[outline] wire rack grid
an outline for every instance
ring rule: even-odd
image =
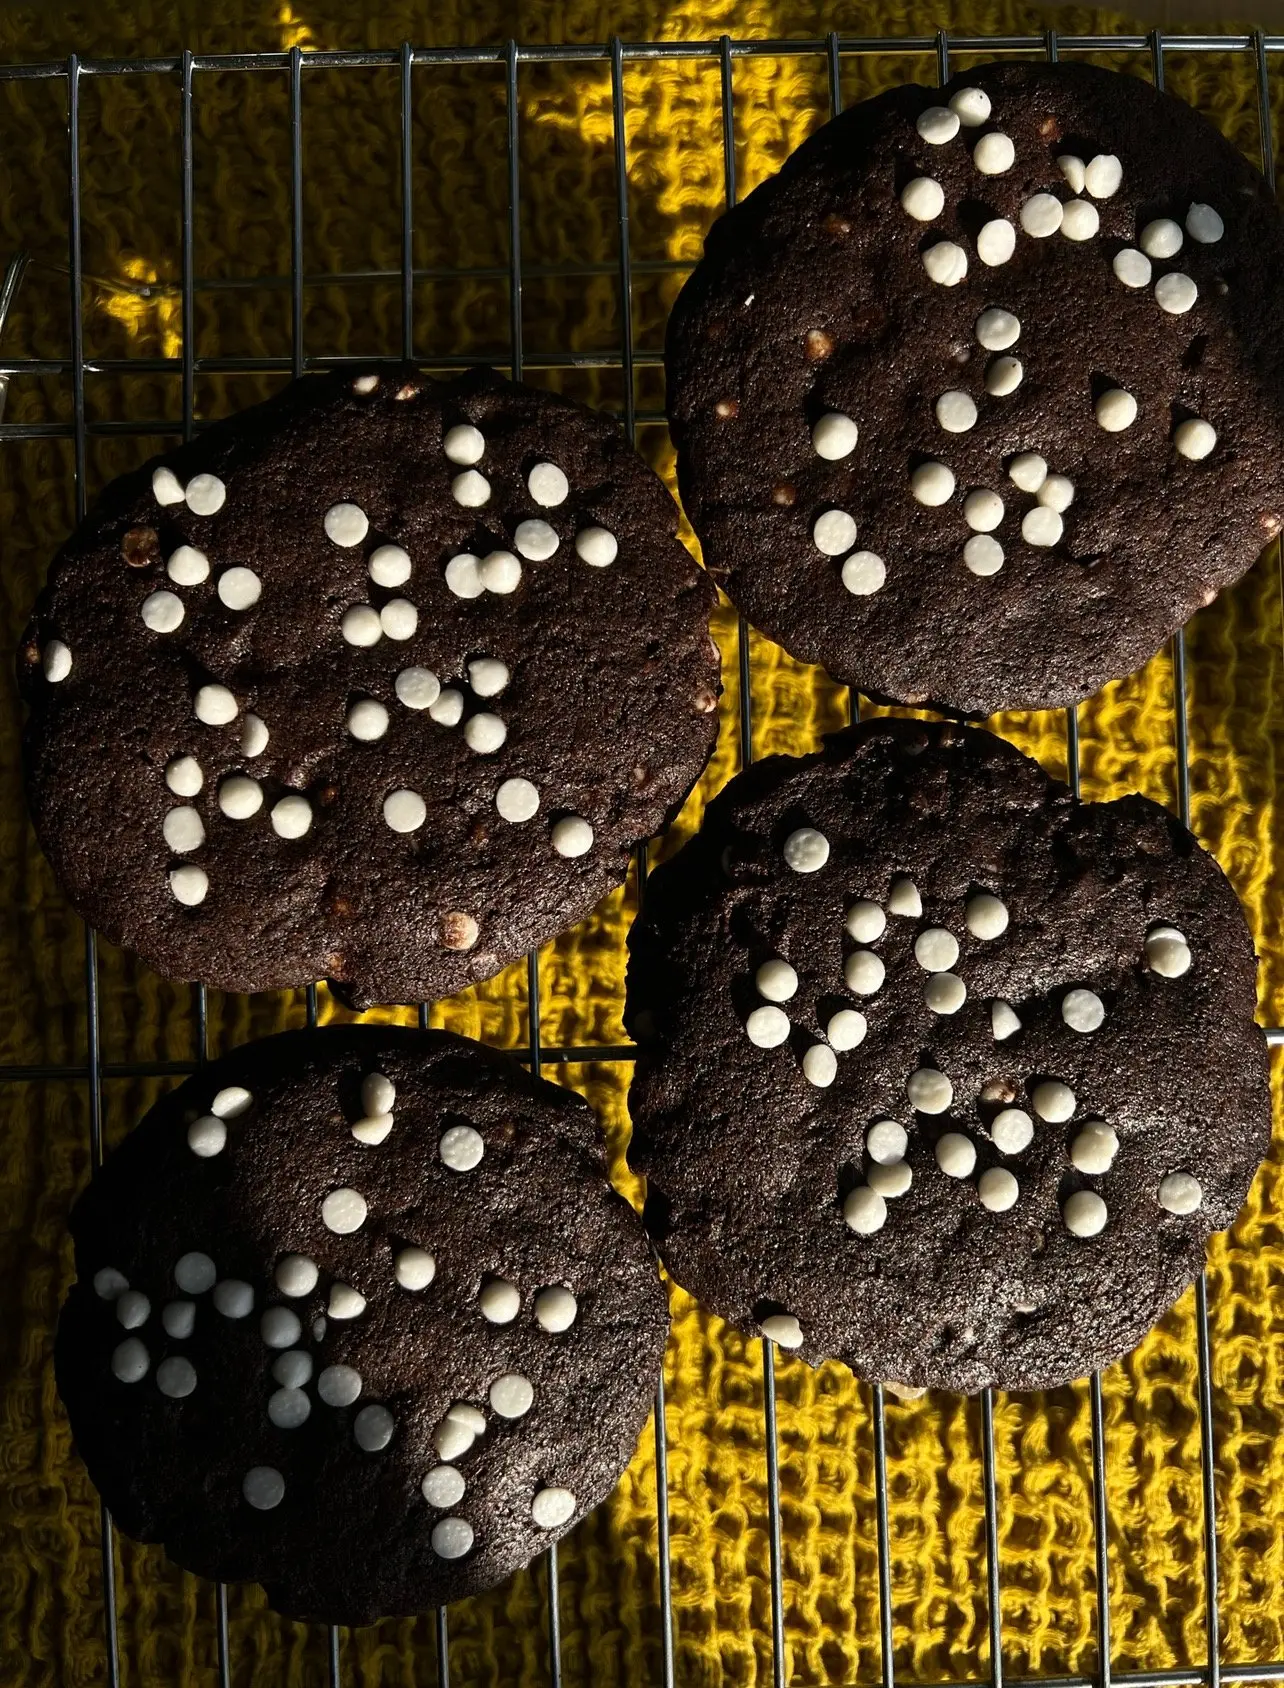
[[[387,362],[415,357],[415,281],[441,274],[499,279],[507,285],[510,371],[515,379],[534,369],[609,368],[622,374],[622,424],[632,440],[641,424],[663,424],[663,412],[636,403],[636,371],[663,358],[633,345],[634,274],[690,267],[676,261],[635,262],[631,253],[624,69],[629,61],[702,60],[717,65],[721,91],[723,175],[727,205],[736,202],[735,62],[754,55],[819,60],[826,71],[830,116],[840,112],[842,60],[869,55],[932,55],[940,83],[950,79],[952,55],[1148,55],[1152,79],[1162,88],[1169,55],[1238,54],[1254,65],[1261,170],[1275,186],[1269,70],[1284,52],[1284,37],[1265,34],[1094,36],[951,36],[945,30],[932,35],[737,41],[611,42],[598,45],[417,48],[405,43],[398,51],[321,51],[212,55],[0,65],[0,83],[41,80],[65,85],[68,132],[70,357],[0,359],[0,417],[11,377],[70,378],[70,422],[0,422],[0,441],[62,436],[73,441],[76,517],[86,512],[87,444],[92,433],[193,438],[197,372],[299,375],[311,368],[379,361],[308,355],[304,342],[304,288],[314,282],[398,281],[400,288],[400,344]],[[86,79],[124,75],[178,78],[181,102],[181,352],[178,357],[86,358],[83,297],[89,277],[83,262],[81,90]],[[197,357],[194,330],[198,287],[248,285],[244,280],[201,281],[194,268],[193,84],[202,72],[285,73],[289,89],[291,219],[289,276],[252,278],[290,291],[290,357]],[[523,284],[531,276],[603,274],[610,266],[522,266],[518,67],[549,63],[606,66],[610,74],[621,333],[617,353],[528,352],[523,343]],[[401,269],[311,276],[304,267],[303,81],[311,70],[394,68],[400,76]],[[412,89],[415,73],[481,65],[499,66],[505,78],[508,261],[506,265],[434,272],[414,265]],[[1199,1434],[1207,1657],[1204,1667],[1112,1671],[1103,1403],[1100,1374],[1090,1379],[1096,1674],[1007,1679],[1009,1688],[1220,1688],[1221,1683],[1284,1682],[1284,1659],[1241,1663],[1221,1661],[1208,1287],[1202,1276],[1196,1287]],[[195,1039],[191,1060],[108,1062],[103,1059],[97,936],[85,930],[83,965],[87,1036],[84,1060],[58,1064],[0,1065],[0,1083],[47,1080],[86,1086],[91,1164],[103,1158],[103,1080],[179,1076],[198,1070],[207,1058],[208,1008],[204,987],[195,987]],[[774,1347],[761,1341],[766,1450],[772,1685],[786,1688],[785,1616]],[[87,374],[174,373],[181,374],[182,424],[165,419],[90,421],[85,404]],[[894,1688],[893,1619],[884,1389],[871,1385],[878,1575],[879,1682]],[[1004,1688],[993,1392],[981,1397],[989,1684]],[[662,1631],[660,1657],[663,1688],[675,1685],[674,1607],[671,1578],[664,1378],[660,1378],[653,1421],[658,1493],[656,1536]],[[533,952],[527,959],[528,1023],[526,1043],[514,1052],[537,1073],[545,1063],[631,1061],[629,1044],[545,1045],[541,1039],[540,977]],[[1185,633],[1177,632],[1172,644],[1178,812],[1187,825],[1191,815]],[[121,1678],[113,1522],[100,1510],[107,1683],[118,1688]],[[736,731],[742,765],[753,759],[751,633],[738,619],[739,714]],[[554,1688],[562,1682],[558,1557],[555,1545],[545,1554],[548,1670]],[[232,1682],[227,1588],[213,1589],[219,1688]],[[30,262],[21,251],[10,260],[0,287],[0,332]],[[436,1680],[445,1688],[451,1681],[448,1612],[435,1612]],[[1079,713],[1065,710],[1067,761],[1072,788],[1079,794]],[[330,1688],[345,1682],[340,1630],[330,1628],[326,1653]],[[645,844],[634,855],[638,906],[644,897],[648,857]],[[420,360],[436,370],[467,366],[476,359],[465,355]],[[307,1023],[318,1023],[317,989],[306,990]],[[1270,1047],[1284,1046],[1284,1027],[1268,1027]],[[851,716],[858,719],[862,700],[851,694]],[[418,1023],[428,1026],[429,1007],[421,1003]]]

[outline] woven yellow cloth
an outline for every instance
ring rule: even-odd
[[[65,1215],[88,1170],[86,1085],[44,1080],[0,1089],[0,1682],[68,1685],[105,1679],[97,1507],[52,1388],[51,1331],[70,1270]],[[1124,19],[1087,10],[1047,15],[1013,3],[826,5],[819,0],[647,0],[387,5],[370,17],[336,0],[247,5],[211,0],[175,19],[170,7],[0,13],[0,54],[7,60],[229,50],[549,41],[846,33],[1121,31]],[[677,1680],[703,1688],[772,1679],[761,1353],[676,1293],[666,1373]],[[1210,1282],[1224,1660],[1284,1655],[1284,1264],[1278,1164],[1270,1162],[1235,1232],[1214,1246]],[[1104,1377],[1114,1666],[1201,1665],[1206,1657],[1194,1298],[1189,1294],[1135,1354]],[[522,67],[518,79],[527,373],[593,402],[620,403],[617,372],[537,367],[538,354],[614,352],[620,340],[611,76],[601,64]],[[778,1367],[787,1679],[814,1685],[878,1679],[877,1558],[869,1393],[840,1368]],[[1281,623],[1278,560],[1273,553],[1190,630],[1193,824],[1244,898],[1262,956],[1260,1019],[1284,1020],[1284,966],[1278,897]],[[86,354],[100,358],[175,356],[181,347],[179,101],[174,77],[87,79],[81,98]],[[503,68],[417,69],[413,93],[415,262],[420,271],[490,268],[466,283],[432,273],[414,288],[417,355],[507,359],[509,312]],[[1096,1662],[1089,1397],[1085,1385],[995,1406],[1004,1662],[1015,1673],[1093,1671]],[[976,1677],[989,1669],[979,1406],[936,1396],[887,1413],[896,1674],[906,1681]],[[654,416],[663,402],[653,355],[678,281],[672,260],[692,260],[725,192],[718,64],[706,58],[628,63],[624,73],[639,405]],[[304,264],[309,275],[399,268],[400,93],[396,70],[304,71]],[[195,102],[195,269],[201,279],[289,275],[288,79],[278,72],[199,74]],[[86,1031],[81,932],[41,860],[22,810],[12,681],[6,680],[0,834],[5,890],[0,919],[0,1061],[84,1063]],[[648,1683],[660,1680],[654,1442],[649,1430],[615,1497],[573,1534],[562,1551],[563,1664],[567,1683]],[[0,85],[0,259],[24,247],[34,258],[1,343],[4,354],[68,355],[65,84]],[[128,1542],[119,1551],[121,1670],[128,1685],[214,1681],[213,1591]],[[1081,709],[1085,796],[1102,799],[1132,788],[1176,804],[1173,675],[1167,655]],[[4,648],[11,648],[47,560],[74,519],[70,441],[5,442],[0,493]],[[621,893],[540,955],[544,1040],[577,1044],[617,1040],[629,898]],[[827,111],[826,66],[815,55],[734,62],[737,182],[742,193],[779,164]],[[450,1612],[452,1681],[503,1685],[547,1681],[543,1571]],[[102,956],[103,1057],[108,1063],[191,1058],[192,994],[109,951]],[[753,640],[754,750],[805,750],[845,717],[846,702],[825,678]],[[273,1617],[253,1590],[231,1593],[232,1680],[249,1685],[324,1681],[324,1637]],[[304,347],[310,355],[400,349],[398,282],[307,286]],[[202,356],[289,356],[289,291],[259,285],[198,294],[198,349]],[[1253,65],[1246,55],[1171,59],[1168,80],[1257,155]],[[344,1681],[364,1685],[434,1682],[430,1619],[344,1636]],[[433,1011],[433,1021],[503,1045],[525,1036],[525,975],[520,969]],[[176,376],[92,374],[85,397],[92,423],[179,416]],[[212,1001],[210,1050],[302,1020],[300,998]],[[627,1066],[556,1069],[599,1109],[623,1189]],[[677,829],[683,835],[736,764],[735,618],[718,619],[728,685],[721,749]],[[10,388],[6,421],[68,421],[70,383],[26,377]],[[844,100],[935,71],[923,56],[846,59]],[[1031,714],[997,724],[1053,772],[1065,770],[1064,719]],[[211,417],[264,396],[272,382],[240,372],[197,379],[197,414]],[[99,431],[89,439],[91,489],[162,444]],[[122,1134],[166,1081],[106,1080],[104,1102],[109,1137]],[[666,475],[673,467],[664,427],[644,422],[640,447]]]

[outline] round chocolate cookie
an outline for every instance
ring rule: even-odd
[[[179,1565],[210,1578],[260,1581],[276,1609],[297,1618],[357,1625],[442,1604],[495,1585],[569,1530],[612,1489],[631,1457],[651,1406],[668,1330],[666,1296],[640,1221],[605,1179],[595,1121],[586,1104],[484,1047],[445,1033],[362,1027],[287,1034],[244,1046],[171,1091],[109,1157],[72,1213],[77,1275],[58,1324],[55,1373],[80,1455],[121,1528],[141,1541],[160,1542]]]
[[[669,321],[666,362],[681,493],[709,569],[747,618],[790,652],[870,694],[970,713],[1067,704],[1141,665],[1191,613],[1244,573],[1284,519],[1284,222],[1261,176],[1200,114],[1139,80],[1080,64],[1007,63],[966,71],[940,90],[905,85],[849,110],[808,139],[779,172],[717,223]]]
[[[709,808],[701,833],[649,880],[645,914],[632,932],[626,1022],[642,1047],[630,1095],[634,1162],[650,1181],[644,1218],[673,1277],[718,1314],[815,1362],[835,1356],[863,1377],[960,1390],[1050,1388],[1127,1352],[1200,1271],[1209,1234],[1232,1224],[1270,1139],[1266,1040],[1254,1021],[1255,957],[1236,898],[1216,864],[1166,811],[1141,797],[1084,805],[1008,744],[974,727],[878,720],[834,736],[808,759],[769,758],[734,780]]]
[[[488,976],[579,918],[625,877],[630,847],[665,824],[705,764],[717,735],[718,654],[707,627],[716,591],[676,537],[677,508],[610,419],[482,369],[439,384],[406,367],[392,373],[309,376],[111,488],[56,561],[20,647],[29,800],[41,842],[72,902],[91,924],[165,974],[244,993],[328,978],[349,1003],[432,1000]]]

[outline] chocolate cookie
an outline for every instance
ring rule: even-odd
[[[1003,740],[971,727],[879,720],[842,732],[808,759],[769,758],[734,780],[709,808],[700,834],[654,876],[631,945],[626,1022],[643,1047],[630,1094],[634,1163],[650,1180],[645,1220],[673,1277],[717,1313],[816,1362],[836,1356],[863,1377],[961,1390],[1050,1388],[1127,1352],[1200,1271],[1209,1234],[1232,1224],[1270,1139],[1265,1036],[1255,1024],[1255,956],[1237,900],[1216,864],[1166,811],[1141,797],[1084,805]]]
[[[629,1460],[650,1409],[667,1334],[666,1296],[639,1220],[605,1180],[593,1115],[581,1100],[469,1041],[446,1033],[360,1027],[288,1034],[245,1046],[172,1090],[109,1158],[73,1211],[77,1277],[60,1317],[56,1376],[81,1457],[121,1527],[201,1576],[262,1582],[275,1608],[299,1619],[359,1624],[444,1603],[495,1585],[556,1540],[608,1494]]]
[[[870,694],[968,712],[1068,704],[1145,662],[1175,628],[1248,568],[1284,518],[1284,223],[1261,176],[1201,115],[1141,81],[1081,64],[1005,63],[967,71],[939,90],[904,85],[847,111],[810,138],[775,175],[717,223],[669,321],[666,362],[681,495],[711,572],[749,619],[795,656]]]
[[[113,487],[61,552],[22,641],[19,681],[32,713],[25,740],[29,799],[40,840],[71,900],[89,922],[163,973],[245,993],[328,977],[351,1004],[435,999],[486,977],[579,918],[625,877],[630,847],[674,814],[709,755],[717,733],[718,655],[707,628],[715,590],[676,538],[677,509],[609,418],[479,369],[442,384],[407,369],[381,374],[309,376]]]

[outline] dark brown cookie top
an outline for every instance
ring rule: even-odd
[[[443,1603],[497,1584],[566,1532],[610,1491],[631,1457],[652,1402],[668,1327],[666,1296],[639,1220],[605,1180],[592,1112],[570,1093],[530,1077],[508,1059],[452,1034],[363,1027],[288,1034],[244,1046],[167,1094],[107,1161],[73,1211],[77,1277],[63,1310],[56,1345],[57,1379],[81,1457],[121,1527],[202,1576],[262,1582],[274,1607],[298,1619],[358,1624]]]
[[[770,758],[735,779],[709,808],[701,833],[649,880],[645,914],[632,932],[626,1022],[643,1047],[630,1094],[634,1162],[650,1181],[645,1219],[675,1280],[745,1331],[766,1333],[813,1363],[836,1356],[865,1378],[956,1389],[1052,1387],[1127,1352],[1201,1269],[1208,1235],[1232,1224],[1269,1141],[1270,1115],[1265,1038],[1255,1023],[1255,958],[1239,905],[1215,862],[1165,810],[1140,797],[1084,805],[1003,740],[973,728],[879,720],[836,735],[808,759]]]
[[[811,137],[774,176],[717,223],[669,322],[666,363],[681,494],[711,571],[750,620],[792,654],[871,694],[967,712],[1067,704],[1139,666],[1197,609],[1245,571],[1284,521],[1284,351],[1277,326],[1284,309],[1284,224],[1261,177],[1200,114],[1138,80],[1086,65],[1009,63],[966,71],[940,90],[906,85],[849,110]]]
[[[29,799],[42,844],[75,906],[91,923],[165,974],[242,992],[328,978],[351,1003],[439,998],[485,977],[582,916],[626,874],[629,849],[673,814],[706,761],[717,733],[718,656],[707,629],[715,590],[676,538],[677,509],[610,419],[480,369],[440,384],[408,368],[388,374],[309,376],[113,487],[60,554],[25,634],[18,667],[31,717],[26,736]]]

